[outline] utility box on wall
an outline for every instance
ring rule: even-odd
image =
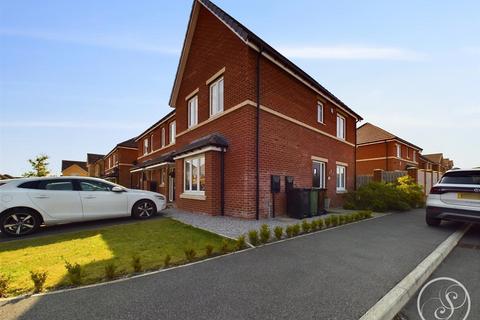
[[[280,191],[280,176],[274,175],[272,175],[271,178],[271,192],[274,193],[279,193]]]

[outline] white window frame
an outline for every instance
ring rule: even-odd
[[[165,127],[162,127],[161,134],[161,143],[162,147],[165,147],[166,139],[166,132]]]
[[[400,144],[396,144],[396,156],[397,158],[401,158],[401,146]]]
[[[347,171],[347,167],[342,165],[337,165],[336,168],[336,191],[339,192],[345,192],[347,191],[346,187],[346,183],[347,177],[346,178]]]
[[[324,122],[324,106],[322,102],[318,101],[317,104],[317,122],[323,124]]]
[[[169,144],[174,144],[176,140],[176,121],[172,121],[169,125]]]
[[[413,162],[416,162],[416,152],[417,151],[413,150],[412,158]]]
[[[203,159],[203,163],[205,164],[205,154],[199,154],[194,156],[190,157],[184,159],[183,175],[183,179],[184,193],[188,194],[199,195],[205,195],[205,190],[200,190],[200,179],[201,175],[200,171],[202,159]],[[193,187],[193,176],[192,163],[197,161],[198,159],[197,182],[197,190],[193,190],[192,185]],[[189,186],[186,185],[186,171],[187,164],[189,167]]]
[[[339,114],[337,114],[337,138],[344,140],[346,139],[346,118],[343,116]]]
[[[188,128],[190,128],[198,124],[198,97],[196,94],[195,96],[188,100]]]
[[[213,116],[220,113],[224,111],[224,80],[223,76],[222,76],[210,84],[209,91],[210,116]],[[212,109],[214,108],[214,102],[215,100],[217,104],[217,108],[216,110]],[[217,95],[215,98],[214,95],[215,89],[217,89]]]
[[[313,163],[317,163],[320,164],[320,170],[319,179],[320,177],[319,185],[318,189],[325,189],[326,187],[326,167],[327,163],[322,161],[318,161],[314,160]],[[313,176],[313,171],[312,174]]]
[[[149,145],[149,141],[148,137],[144,139],[143,144],[143,153],[144,155],[148,154]]]
[[[113,167],[112,166],[112,157],[109,157],[109,168]]]

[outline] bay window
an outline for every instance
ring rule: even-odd
[[[188,158],[184,160],[184,191],[187,193],[193,193],[204,194],[205,188],[205,155],[199,155],[194,157]]]

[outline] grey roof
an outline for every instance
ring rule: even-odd
[[[199,149],[208,146],[214,146],[224,148],[228,148],[228,142],[225,137],[218,133],[214,133],[203,137],[193,141],[189,144],[184,146],[175,152],[175,156],[179,155]]]
[[[69,167],[75,165],[77,165],[86,171],[87,171],[87,162],[83,161],[64,160],[63,161],[62,159],[62,163],[61,170],[63,171]]]
[[[96,162],[97,160],[101,159],[106,155],[101,154],[97,154],[87,153],[87,164],[91,164]]]
[[[146,161],[135,166],[130,170],[133,170],[143,168],[154,165],[167,162],[174,162],[174,159],[173,159],[175,152],[173,152],[175,151],[164,154],[163,154],[158,157]]]
[[[136,139],[136,137],[132,138],[117,144],[118,147],[122,147],[137,148],[137,145],[135,141]]]

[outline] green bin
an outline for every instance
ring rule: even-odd
[[[310,192],[309,196],[310,200],[309,202],[310,204],[309,216],[317,216],[318,214],[318,201],[319,191],[315,189],[311,189]]]

